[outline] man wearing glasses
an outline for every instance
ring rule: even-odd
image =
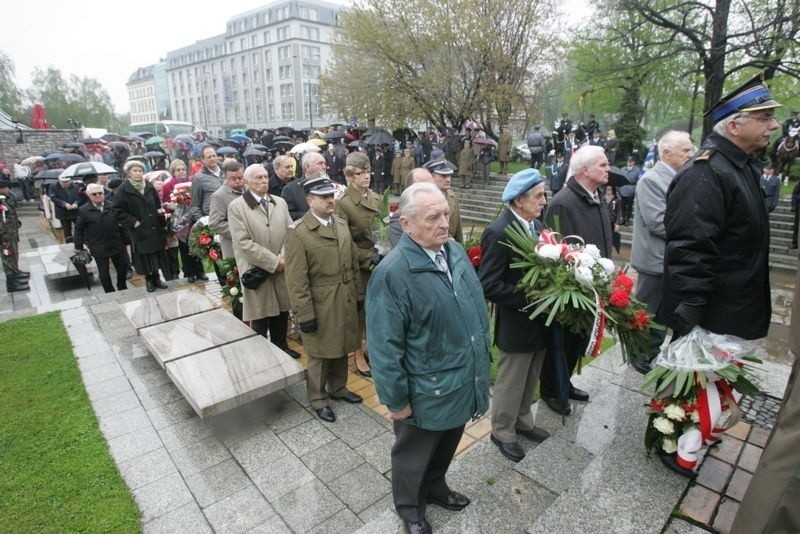
[[[111,209],[111,202],[105,199],[104,188],[101,184],[88,184],[86,191],[89,201],[79,208],[78,217],[74,230],[74,247],[77,252],[87,245],[97,265],[98,275],[104,290],[107,293],[116,291],[111,281],[109,269],[109,260],[113,263],[117,276],[117,290],[127,290],[126,281],[127,273],[129,268],[121,228],[114,216]]]

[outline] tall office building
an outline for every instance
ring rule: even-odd
[[[223,136],[232,128],[260,128],[290,126],[296,129],[323,125],[336,121],[338,117],[320,114],[318,95],[318,79],[329,59],[330,45],[340,6],[316,0],[280,0],[235,16],[228,21],[225,33],[167,53],[166,70],[173,120],[190,122],[216,136]]]
[[[156,64],[137,69],[129,78],[127,85],[130,105],[131,123],[154,122],[160,120],[172,119],[168,82],[166,72],[166,63],[162,61]]]

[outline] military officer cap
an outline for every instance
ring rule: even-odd
[[[721,98],[705,115],[711,115],[712,121],[716,123],[725,118],[738,113],[756,111],[776,108],[783,106],[773,99],[769,89],[765,82],[765,74],[763,71],[756,76],[738,88]]]
[[[359,151],[348,154],[346,158],[346,166],[351,166],[356,168],[370,170],[370,162],[368,156],[364,153]]]
[[[306,195],[329,196],[332,195],[336,192],[336,188],[327,176],[322,176],[305,181],[303,187]]]
[[[442,158],[434,161],[431,161],[425,166],[429,172],[442,175],[451,175],[454,171],[450,163],[446,159]]]
[[[530,168],[518,172],[511,176],[503,192],[502,197],[502,202],[510,202],[526,193],[530,189],[543,182],[541,175],[537,169]]]

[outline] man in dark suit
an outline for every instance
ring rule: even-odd
[[[104,199],[104,189],[102,185],[96,184],[88,184],[86,191],[89,201],[80,208],[75,226],[74,245],[76,251],[83,250],[84,244],[88,246],[97,266],[99,278],[106,294],[115,291],[111,281],[109,269],[109,260],[113,263],[117,276],[117,290],[127,290],[126,280],[129,267],[123,237],[122,229],[116,220],[111,208],[111,202]]]
[[[324,153],[324,157],[326,164],[326,172],[331,179],[343,185],[346,185],[344,174],[345,159],[336,149],[335,144],[328,144],[328,150]]]
[[[507,240],[506,230],[511,224],[531,234],[531,239],[537,240],[542,225],[538,220],[546,203],[545,185],[537,169],[527,169],[512,175],[501,198],[507,203],[504,211],[482,234],[482,258],[479,270],[479,276],[486,299],[495,304],[495,316],[494,341],[500,350],[492,407],[492,426],[491,441],[497,445],[503,455],[515,462],[522,460],[526,455],[517,441],[518,434],[538,443],[549,437],[549,432],[535,427],[531,411],[531,403],[545,355],[546,344],[544,319],[531,320],[528,313],[521,310],[527,305],[526,295],[515,287],[525,272],[510,266],[515,260],[512,250],[504,244]]]

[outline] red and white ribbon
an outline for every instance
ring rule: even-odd
[[[596,307],[595,315],[588,345],[585,353],[592,357],[596,357],[600,351],[604,335],[606,320],[606,316],[603,310],[603,305],[598,293],[594,291]]]
[[[703,441],[701,432],[694,427],[683,434],[678,439],[676,461],[682,467],[688,469],[694,469],[698,461],[697,451],[702,447]]]

